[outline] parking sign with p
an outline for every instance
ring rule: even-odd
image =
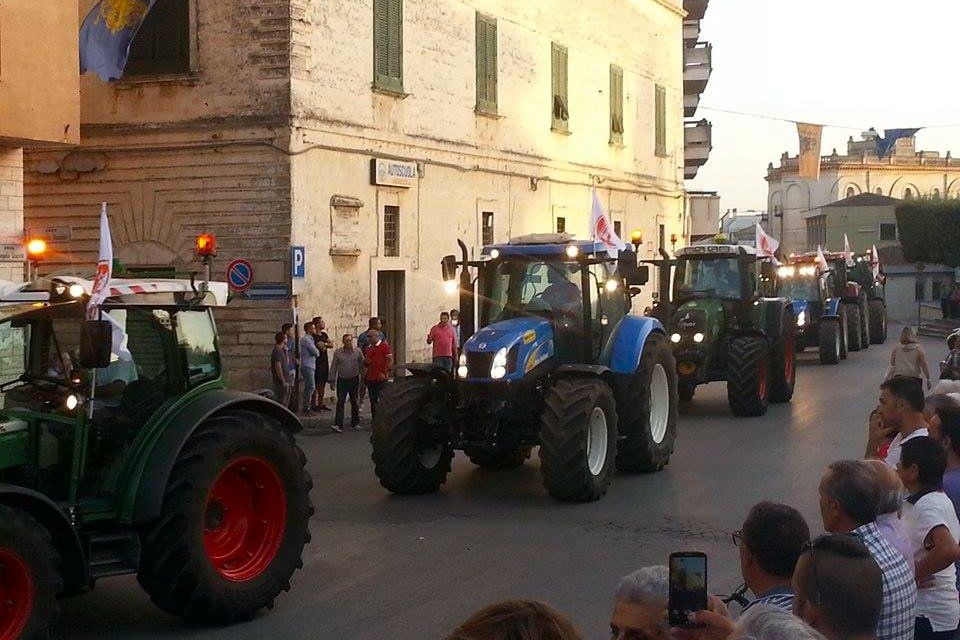
[[[305,279],[305,248],[302,246],[291,246],[290,258],[291,268],[291,277],[294,279]]]

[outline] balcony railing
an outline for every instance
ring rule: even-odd
[[[712,124],[705,119],[694,123],[686,123],[684,127],[685,173],[690,169],[694,169],[693,173],[696,173],[695,169],[705,164],[709,158],[712,147]]]
[[[701,30],[700,25],[700,20],[692,20],[688,19],[683,22],[683,39],[685,43],[690,42],[698,42]]]
[[[706,87],[712,72],[712,45],[708,43],[698,43],[693,46],[685,46],[684,51],[684,95],[703,93]]]
[[[709,3],[709,0],[683,0],[683,8],[688,13],[686,20],[698,20],[703,19]]]
[[[695,116],[700,99],[700,93],[695,94],[683,95],[684,113],[684,118],[691,118]]]

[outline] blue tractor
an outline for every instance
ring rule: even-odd
[[[463,257],[447,256],[442,263],[444,279],[455,288],[459,270],[460,318],[463,347],[452,372],[432,364],[406,364],[409,374],[387,385],[374,420],[371,439],[376,474],[384,488],[401,495],[434,492],[445,482],[456,450],[462,450],[477,466],[500,469],[522,465],[538,445],[543,483],[553,498],[581,503],[598,499],[605,494],[615,472],[653,472],[665,467],[674,447],[678,407],[676,366],[665,330],[657,319],[631,315],[631,299],[648,280],[648,267],[638,265],[636,252],[628,250],[611,259],[603,244],[573,239],[569,234],[538,234],[483,248],[480,260],[469,260],[466,246],[460,242]]]
[[[798,353],[809,347],[818,348],[820,364],[835,365],[847,357],[848,322],[846,306],[836,284],[837,276],[833,270],[822,271],[811,256],[793,257],[789,263],[780,267],[778,271],[778,282],[781,295],[792,300],[792,305],[797,324],[796,334]]]

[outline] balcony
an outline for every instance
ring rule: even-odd
[[[706,120],[690,123],[685,123],[684,130],[684,159],[685,179],[691,179],[696,176],[698,169],[708,161],[712,146],[712,124]]]
[[[688,19],[683,22],[683,39],[685,43],[695,43],[699,40],[700,34],[700,20],[692,20]]]
[[[712,45],[708,43],[698,43],[693,46],[685,46],[684,51],[684,70],[683,75],[685,95],[700,94],[704,92],[712,72]]]
[[[683,7],[687,14],[686,20],[699,20],[703,19],[709,3],[709,0],[683,0]]]
[[[691,118],[695,116],[700,100],[700,94],[683,95],[684,114],[684,118]]]

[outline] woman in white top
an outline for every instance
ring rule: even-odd
[[[912,328],[906,325],[902,330],[899,342],[894,348],[891,354],[890,367],[887,374],[887,379],[898,376],[914,378],[921,382],[925,380],[927,389],[931,388],[930,376],[924,352]]]

